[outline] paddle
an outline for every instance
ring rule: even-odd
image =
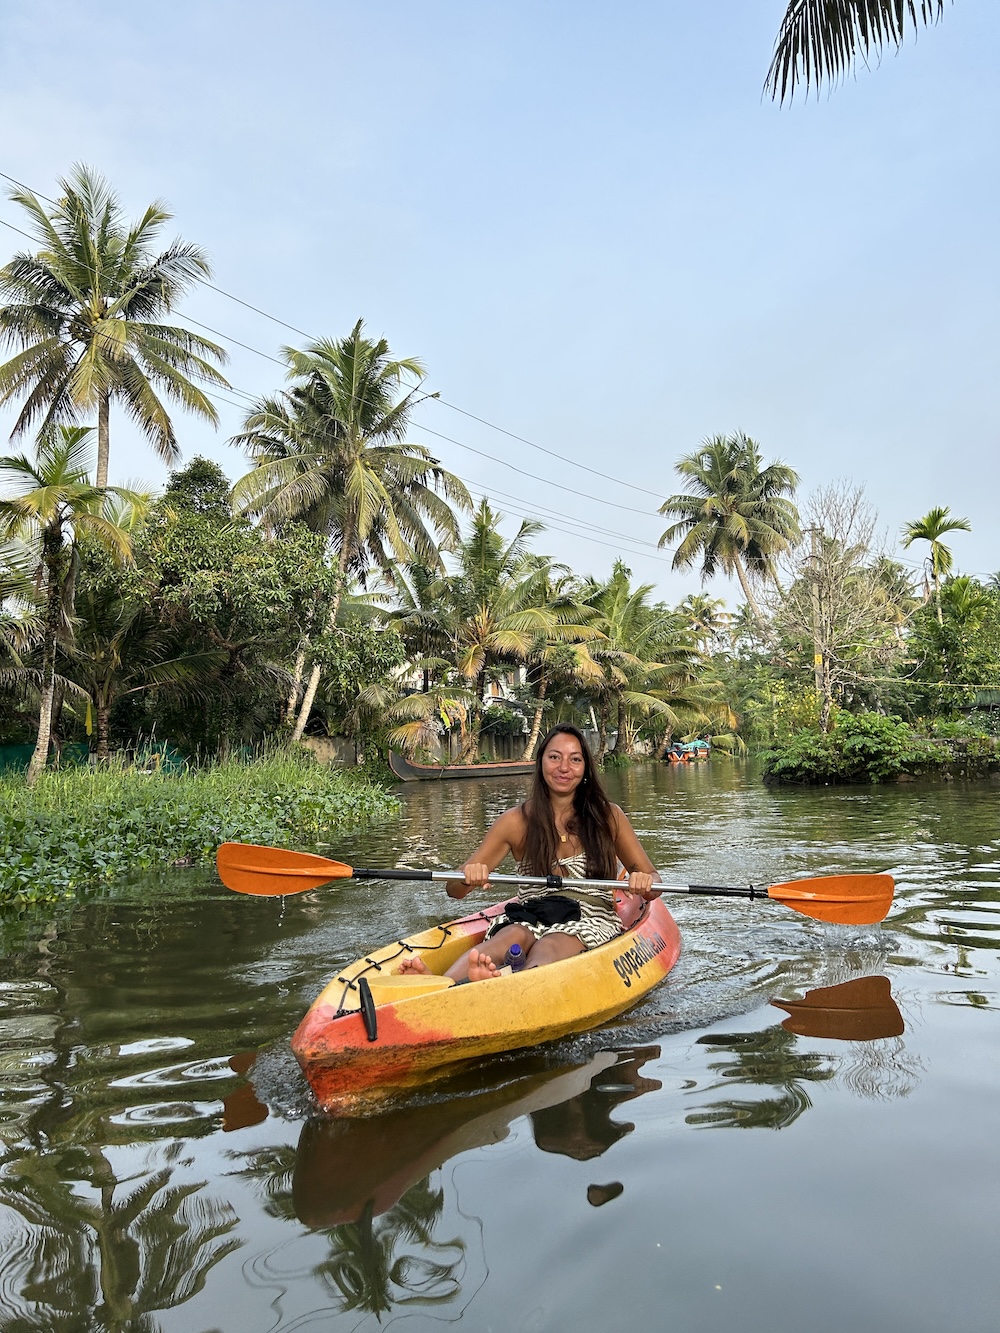
[[[317,888],[338,879],[380,879],[414,881],[461,881],[462,873],[455,870],[359,869],[318,855],[246,844],[225,843],[217,851],[217,869],[222,882],[237,892],[265,896],[293,894]],[[661,893],[770,899],[816,919],[841,924],[872,924],[882,920],[891,906],[894,884],[889,874],[857,874],[815,878],[762,886],[739,887],[695,885],[678,886],[656,885]],[[490,875],[490,884],[536,885],[559,889],[564,883],[559,876]],[[568,887],[624,888],[622,880],[567,880]]]

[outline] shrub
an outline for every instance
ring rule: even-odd
[[[393,814],[399,805],[385,790],[350,772],[332,771],[300,757],[281,754],[253,762],[231,762],[177,775],[141,773],[121,767],[44,773],[35,788],[28,790],[22,778],[0,781],[0,907],[67,898],[135,871],[168,865],[210,863],[220,842],[241,841],[287,846],[297,842],[314,843],[329,830],[360,825]]]
[[[764,779],[804,783],[861,782],[877,783],[904,773],[915,774],[942,767],[949,759],[949,747],[933,739],[918,735],[909,724],[898,718],[872,713],[853,714],[839,711],[828,734],[812,727],[795,733],[782,745],[771,749],[763,755]]]

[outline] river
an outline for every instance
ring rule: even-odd
[[[638,1009],[597,1032],[528,1053],[488,1060],[382,1116],[343,1122],[316,1116],[287,1042],[305,1008],[336,968],[370,947],[448,916],[440,885],[352,882],[285,900],[235,896],[206,873],[177,871],[118,888],[102,900],[9,926],[0,971],[0,1330],[269,1333],[386,1328],[555,1331],[645,1326],[694,1333],[940,1332],[995,1333],[1000,1324],[1000,1038],[997,949],[1000,926],[1000,788],[992,783],[780,790],[765,788],[751,768],[715,758],[708,764],[646,766],[608,777],[654,860],[674,883],[760,883],[846,872],[890,871],[898,880],[895,904],[882,928],[825,926],[771,903],[679,898],[670,901],[685,940],[681,963]],[[443,866],[461,861],[490,819],[522,795],[521,784],[484,780],[406,786],[399,820],[320,849],[351,864]]]

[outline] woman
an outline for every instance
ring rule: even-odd
[[[558,875],[566,879],[616,879],[619,861],[629,873],[628,891],[645,899],[656,897],[660,877],[645,853],[623,811],[608,800],[582,733],[574,726],[559,723],[547,734],[538,752],[530,800],[500,816],[462,868],[464,879],[447,883],[448,895],[461,899],[475,888],[488,887],[490,874],[511,852],[521,873],[537,876]],[[512,944],[517,943],[526,957],[526,967],[541,966],[606,943],[622,932],[622,922],[615,909],[613,889],[578,888],[566,883],[559,889],[525,885],[503,915],[495,919],[482,944],[459,959],[446,974],[457,980],[478,981],[495,977]],[[419,958],[401,963],[400,972],[424,972],[428,970]]]

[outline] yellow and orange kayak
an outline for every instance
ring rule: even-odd
[[[292,1038],[292,1048],[322,1109],[341,1114],[367,1110],[452,1069],[458,1063],[475,1057],[527,1047],[593,1028],[633,1006],[667,975],[680,955],[681,943],[677,925],[661,898],[645,904],[636,922],[615,940],[566,960],[477,983],[456,985],[442,973],[471,947],[481,942],[493,918],[504,910],[501,903],[380,948],[343,969],[317,997]],[[431,970],[430,975],[398,975],[397,968],[404,957],[419,956]]]

